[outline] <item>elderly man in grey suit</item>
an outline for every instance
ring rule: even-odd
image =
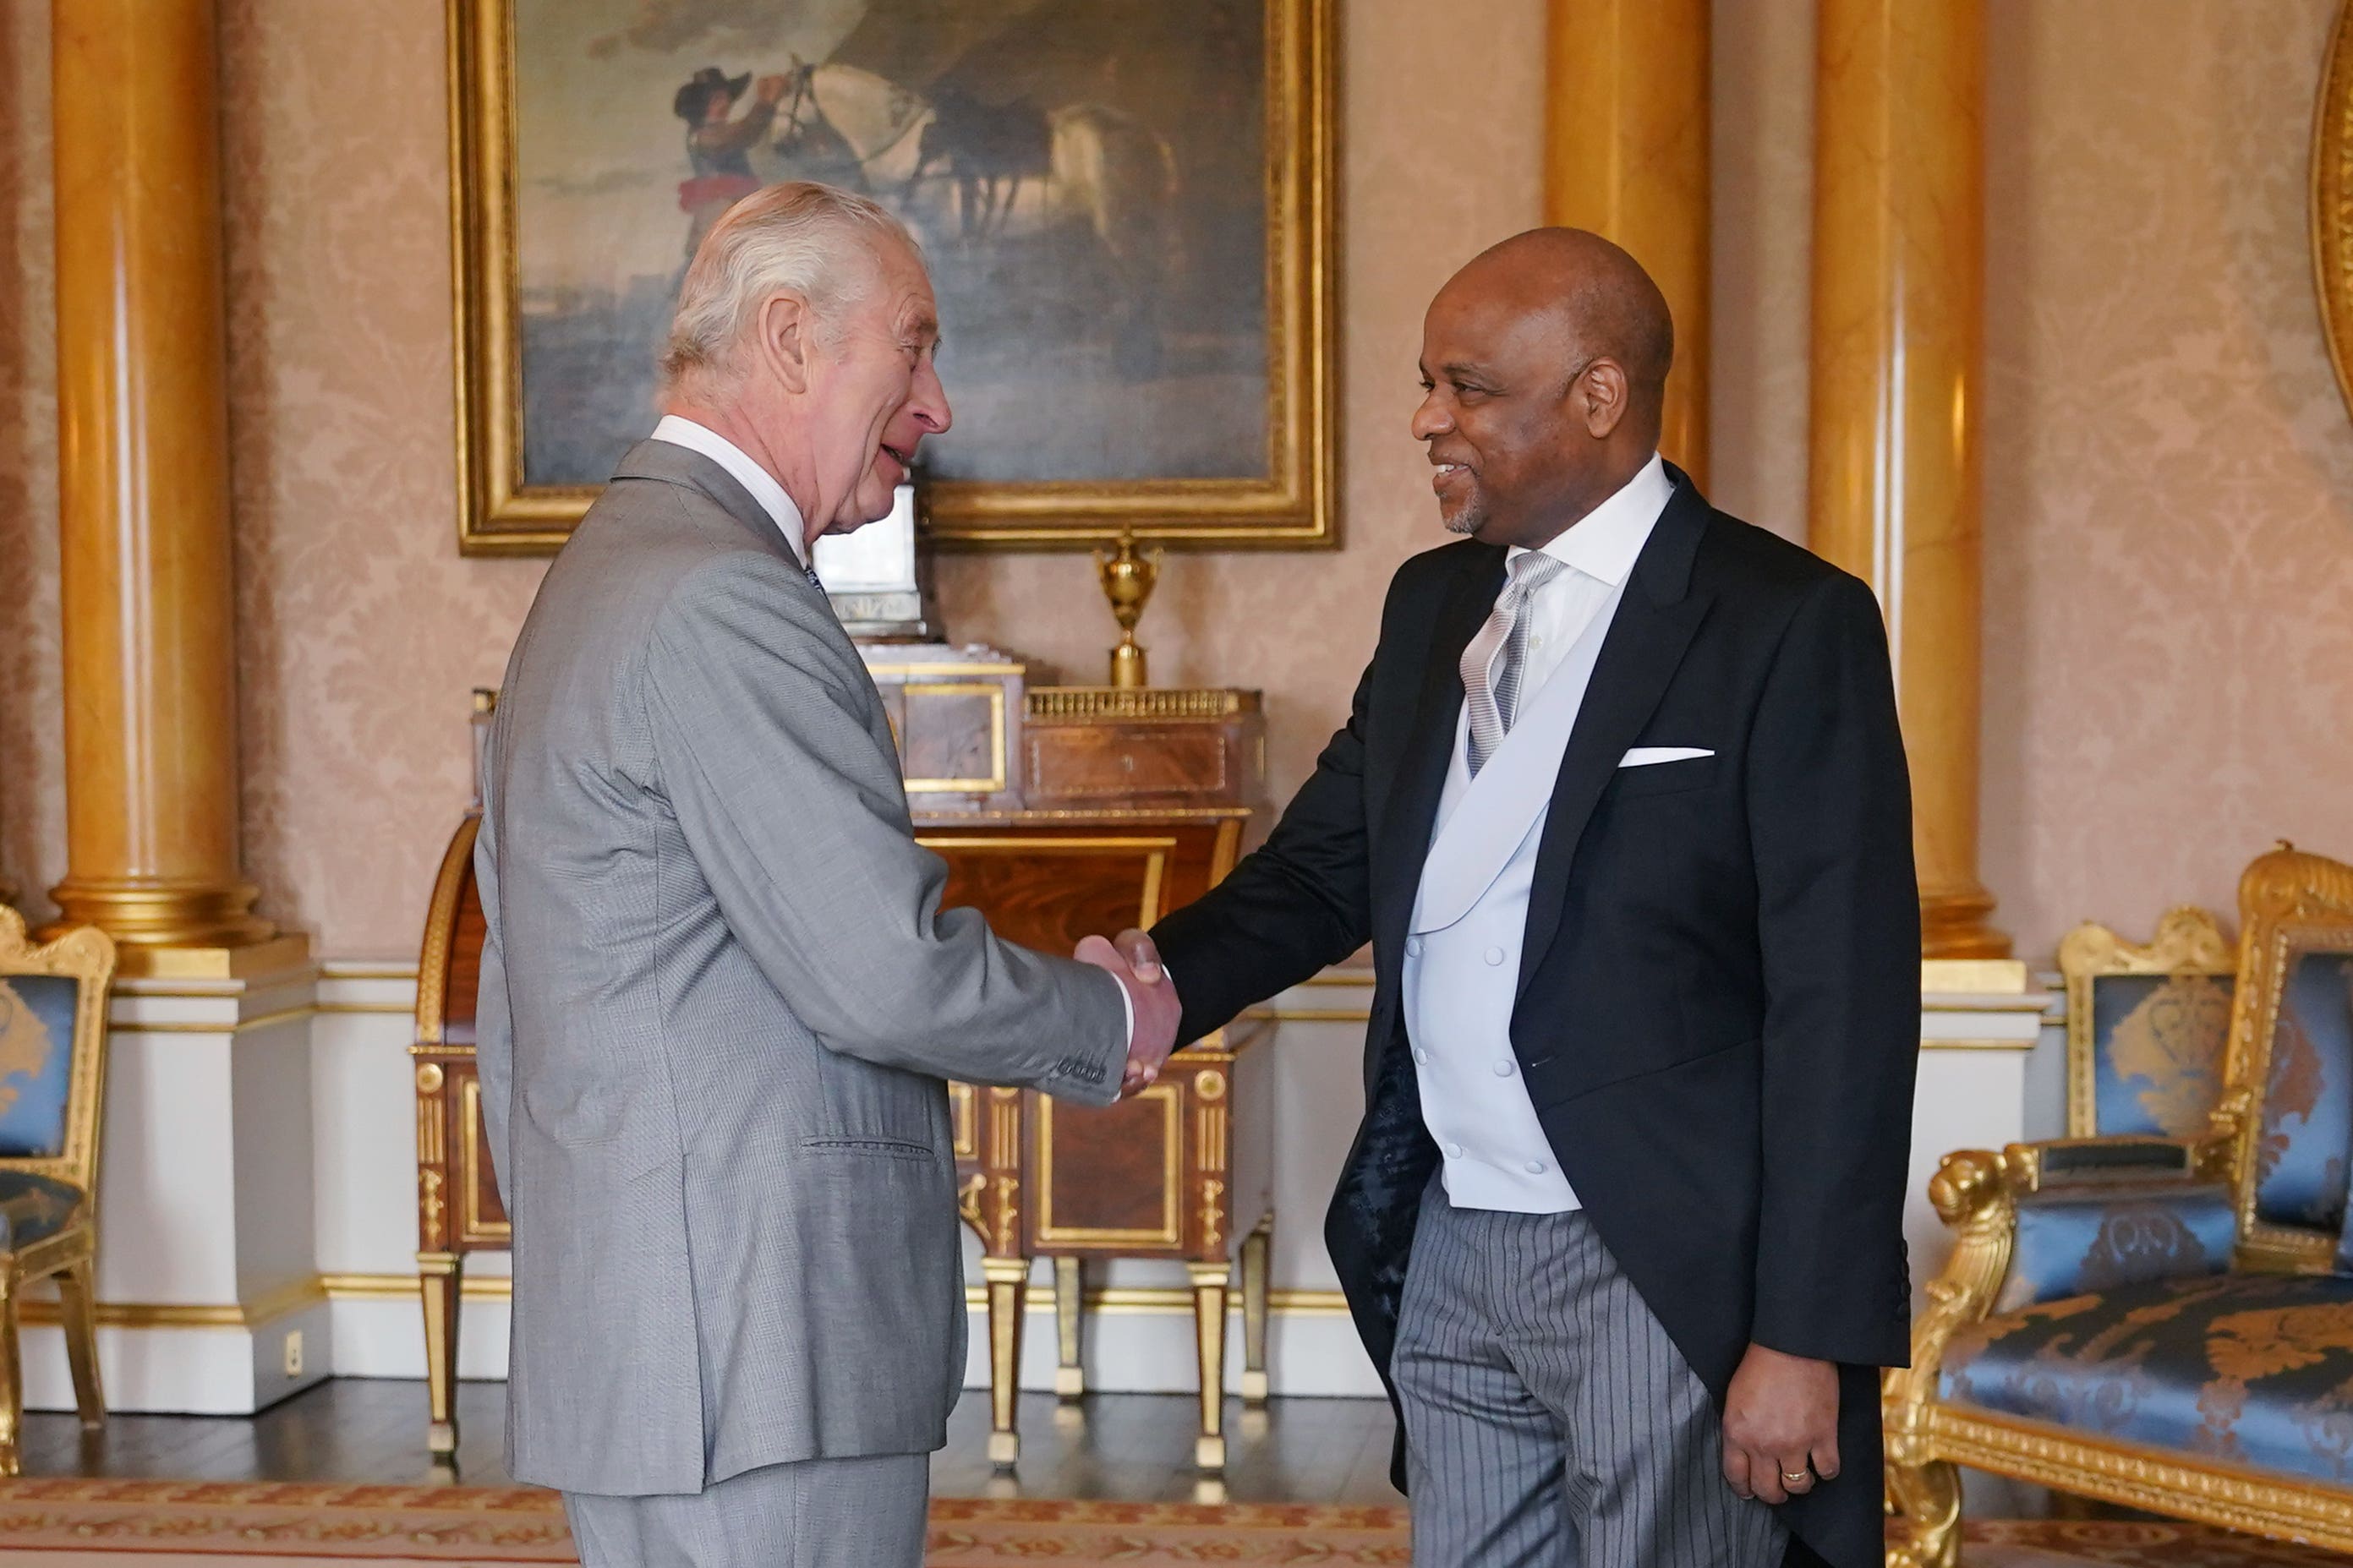
[[[948,428],[932,290],[913,241],[879,206],[823,186],[794,184],[747,197],[711,231],[686,275],[663,366],[667,417],[629,454],[549,572],[513,650],[491,739],[476,867],[487,921],[478,1044],[494,1157],[514,1231],[508,1459],[515,1478],[559,1489],[586,1564],[917,1564],[922,1555],[928,1464],[961,1383],[965,1330],[946,1076],[1104,1103],[1154,1074],[1175,1036],[1174,991],[1092,938],[1073,963],[1002,942],[974,910],[939,909],[945,868],[913,840],[891,734],[877,693],[807,563],[816,537],[883,516],[922,437]]]

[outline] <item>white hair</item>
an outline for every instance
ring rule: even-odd
[[[884,208],[866,197],[815,182],[787,182],[765,187],[731,206],[704,237],[687,270],[659,364],[665,391],[711,373],[726,373],[733,349],[753,328],[761,306],[779,292],[797,293],[808,300],[820,324],[838,329],[843,309],[862,300],[875,280],[884,240],[894,240],[920,258],[920,248],[905,226]]]

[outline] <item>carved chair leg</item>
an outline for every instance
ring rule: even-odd
[[[1058,1258],[1053,1260],[1058,1344],[1058,1363],[1055,1384],[1057,1395],[1065,1401],[1082,1398],[1086,1392],[1082,1356],[1082,1317],[1085,1273],[1083,1258]]]
[[[1233,1270],[1230,1263],[1189,1263],[1188,1269],[1194,1292],[1199,1372],[1200,1430],[1197,1441],[1197,1468],[1205,1473],[1222,1474],[1227,1461],[1227,1447],[1222,1429],[1224,1391],[1223,1387],[1229,1291]]]
[[[1020,1353],[1029,1264],[1028,1258],[984,1258],[983,1267],[987,1294],[991,1359],[991,1429],[987,1455],[997,1469],[1011,1469],[1018,1462],[1019,1442],[1017,1423]]]
[[[1888,1496],[1894,1510],[1886,1554],[1887,1568],[1958,1568],[1962,1494],[1957,1467],[1937,1459],[1918,1465],[1890,1464],[1886,1473]]]
[[[19,1473],[19,1436],[22,1425],[23,1399],[19,1343],[17,1304],[5,1279],[0,1279],[0,1477],[14,1477]]]
[[[462,1279],[462,1255],[448,1253],[419,1253],[417,1258],[424,1319],[429,1416],[428,1452],[437,1458],[454,1458],[459,1439],[455,1408]]]
[[[1263,1408],[1270,1392],[1267,1366],[1267,1342],[1269,1306],[1269,1270],[1272,1216],[1270,1213],[1246,1238],[1241,1248],[1240,1268],[1243,1315],[1245,1367],[1240,1378],[1240,1391],[1246,1408]]]
[[[96,1309],[93,1259],[85,1257],[56,1276],[60,1303],[60,1320],[81,1426],[87,1431],[98,1431],[105,1426],[106,1411],[98,1357]]]

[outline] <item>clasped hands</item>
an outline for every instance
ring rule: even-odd
[[[1106,970],[1124,986],[1133,1007],[1134,1022],[1122,1086],[1123,1098],[1154,1082],[1175,1046],[1181,1011],[1174,983],[1168,977],[1151,938],[1141,930],[1129,929],[1114,939],[1089,935],[1077,944],[1073,958]]]

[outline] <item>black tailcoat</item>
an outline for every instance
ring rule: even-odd
[[[1540,839],[1511,1036],[1525,1084],[1559,1163],[1614,1258],[1719,1404],[1749,1342],[1841,1364],[1841,1477],[1785,1506],[1795,1560],[1876,1568],[1883,1556],[1878,1368],[1905,1362],[1910,1291],[1901,1227],[1918,1035],[1920,946],[1908,783],[1883,626],[1871,589],[1809,552],[1711,508],[1685,476],[1671,470],[1675,490],[1633,568],[1568,742]],[[1194,1038],[1371,942],[1377,976],[1366,1059],[1366,1111],[1328,1214],[1325,1239],[1367,1350],[1387,1378],[1418,1202],[1439,1161],[1423,1124],[1400,1003],[1401,954],[1464,700],[1458,659],[1502,589],[1505,551],[1467,540],[1410,558],[1396,574],[1351,714],[1265,844],[1203,900],[1169,916],[1153,932],[1185,1003],[1184,1038]],[[1707,747],[1714,756],[1621,771],[1620,760],[1634,746]]]

